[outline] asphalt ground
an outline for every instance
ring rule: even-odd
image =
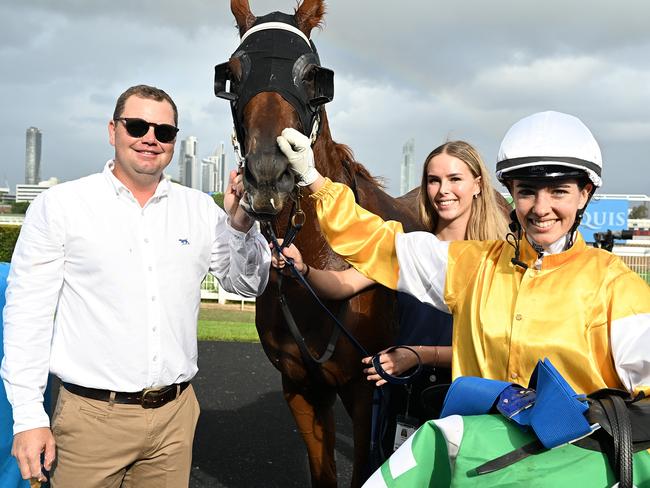
[[[269,362],[259,343],[199,342],[199,372],[192,382],[201,406],[201,412],[194,441],[193,460],[190,488],[197,488],[310,487],[310,482],[306,450],[282,394],[280,373]],[[353,448],[351,423],[339,400],[336,404],[336,456],[339,487],[349,486],[351,477]]]
[[[192,382],[201,407],[201,411],[194,439],[192,470],[188,488],[302,488],[311,486],[306,449],[282,394],[280,373],[271,365],[259,343],[200,341],[198,359],[199,371]],[[353,452],[351,421],[338,399],[335,405],[336,429],[336,457],[339,487],[350,486]],[[59,382],[55,377],[52,386],[52,405],[56,404]]]

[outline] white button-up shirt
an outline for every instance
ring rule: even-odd
[[[190,380],[197,373],[197,320],[200,302],[200,283],[209,270],[225,289],[243,296],[258,296],[267,284],[270,256],[266,242],[254,226],[247,234],[229,226],[226,214],[207,194],[162,179],[150,200],[142,208],[132,194],[112,173],[113,162],[109,160],[103,172],[55,186],[38,196],[29,207],[12,259],[4,312],[4,356],[1,372],[14,417],[14,433],[50,424],[43,407],[43,397],[49,370],[64,381],[88,387],[128,392]]]

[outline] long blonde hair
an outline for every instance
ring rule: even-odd
[[[472,240],[493,240],[504,239],[508,230],[507,219],[502,209],[497,202],[494,188],[487,170],[478,151],[471,145],[464,141],[458,140],[444,143],[433,150],[426,158],[423,167],[419,198],[419,211],[422,222],[431,232],[435,232],[438,221],[438,215],[430,201],[427,193],[428,179],[428,165],[432,158],[440,154],[446,154],[457,158],[465,163],[474,177],[480,177],[479,183],[480,193],[472,201],[471,212],[465,234],[465,239]]]

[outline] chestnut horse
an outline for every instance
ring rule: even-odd
[[[349,266],[329,248],[321,234],[312,203],[308,197],[295,195],[295,179],[276,143],[276,138],[286,126],[315,137],[313,147],[317,168],[322,175],[350,185],[361,205],[387,219],[401,220],[406,230],[418,230],[416,191],[397,200],[387,195],[363,166],[355,161],[350,148],[332,141],[326,113],[321,105],[333,96],[333,72],[321,67],[315,48],[309,39],[311,30],[320,24],[325,10],[323,0],[303,0],[292,15],[277,12],[259,18],[252,14],[247,0],[232,0],[230,5],[243,41],[228,62],[215,67],[215,93],[230,100],[243,166],[244,206],[258,220],[271,221],[279,237],[287,231],[293,207],[298,203],[304,212],[304,223],[295,241],[306,262],[317,268],[343,269]],[[256,303],[256,325],[263,348],[272,364],[281,372],[283,393],[307,447],[312,486],[336,486],[337,480],[334,456],[335,430],[333,407],[337,393],[352,420],[354,443],[352,486],[360,486],[367,475],[373,386],[364,378],[359,352],[345,336],[339,336],[331,359],[320,365],[301,352],[281,310],[279,295],[284,294],[304,342],[313,356],[322,355],[336,325],[295,280],[283,278],[272,270],[269,285]],[[370,352],[374,353],[393,344],[397,330],[394,292],[377,285],[343,302],[326,302],[331,310],[338,314],[348,331]]]

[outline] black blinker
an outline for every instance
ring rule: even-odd
[[[222,98],[231,101],[231,102],[237,100],[238,96],[237,94],[226,90],[226,83],[231,80],[231,75],[228,61],[215,66],[214,91],[216,97]]]
[[[316,107],[332,101],[334,94],[334,86],[333,82],[334,74],[332,70],[318,66],[313,66],[314,74],[314,91],[315,89],[314,97],[310,99],[310,105]]]

